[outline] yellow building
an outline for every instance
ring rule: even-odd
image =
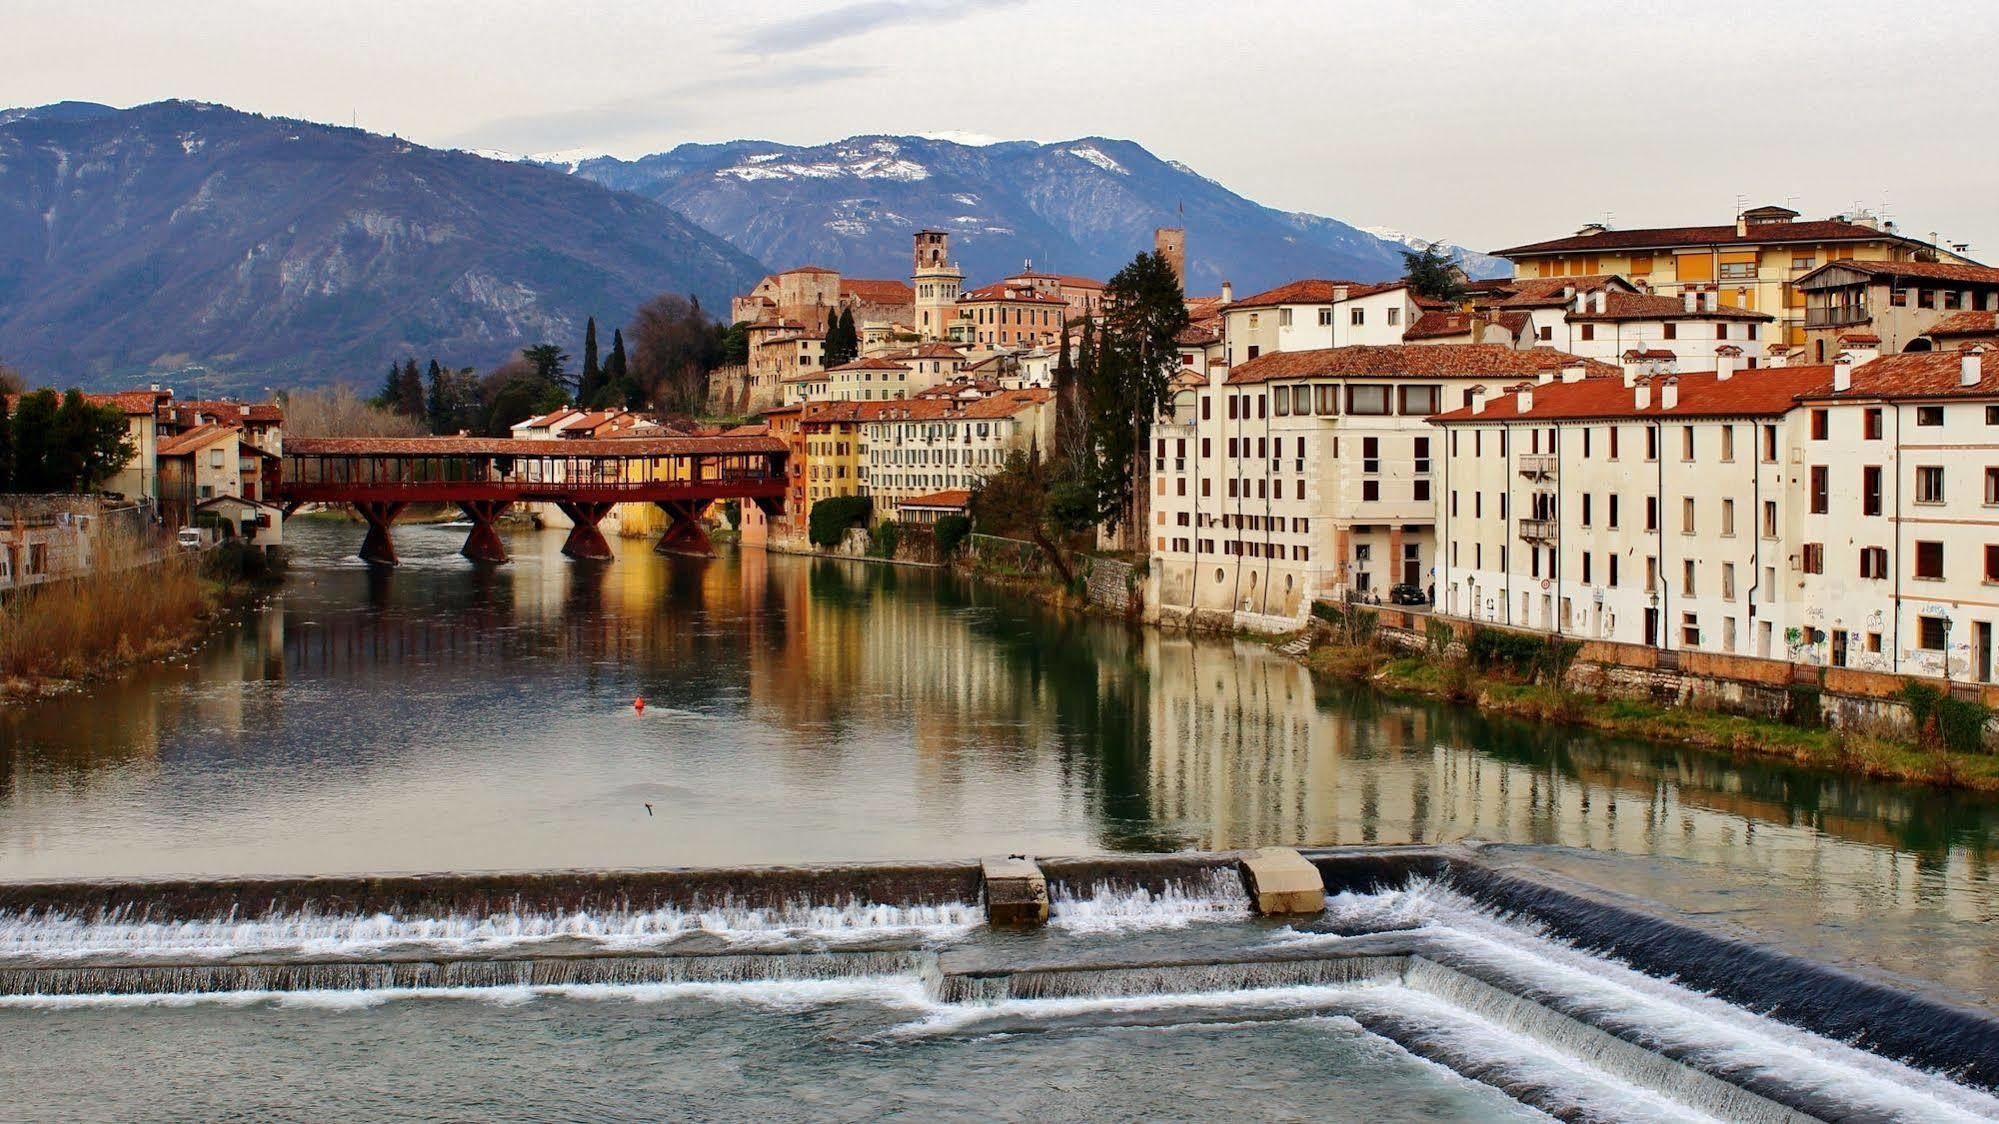
[[[813,402],[805,404],[798,423],[803,445],[805,497],[808,512],[811,504],[823,499],[861,493],[861,465],[865,457],[864,443],[860,430],[861,402]]]
[[[1514,263],[1517,278],[1538,278],[1616,274],[1656,293],[1675,295],[1686,289],[1717,292],[1721,305],[1765,312],[1777,317],[1772,337],[1795,348],[1805,343],[1805,303],[1794,281],[1831,260],[1888,261],[1933,260],[1965,263],[1968,259],[1897,232],[1892,222],[1883,223],[1870,216],[1838,216],[1822,221],[1799,221],[1798,212],[1774,205],[1744,210],[1731,225],[1618,230],[1594,223],[1567,237],[1495,251]]]

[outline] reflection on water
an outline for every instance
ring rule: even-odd
[[[182,664],[50,703],[0,713],[0,876],[629,866],[1314,843],[1488,840],[1521,845],[1508,856],[1816,944],[1829,955],[1874,955],[1968,987],[1999,987],[1989,940],[1999,805],[1988,799],[1828,776],[1689,750],[1612,741],[1573,730],[1488,720],[1457,707],[1392,704],[1321,683],[1261,646],[1151,634],[1051,614],[938,573],[745,552],[710,562],[658,558],[629,542],[609,567],[564,561],[556,533],[514,537],[512,566],[477,570],[456,557],[457,531],[399,530],[406,566],[380,574],[347,559],[356,531],[300,521],[287,531],[298,556],[288,588]]]

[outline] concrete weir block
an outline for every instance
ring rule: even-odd
[[[1024,855],[982,859],[982,880],[989,924],[997,926],[1038,926],[1046,923],[1049,915],[1049,901],[1046,879],[1038,864]]]
[[[1324,909],[1325,889],[1323,877],[1317,867],[1292,848],[1270,847],[1255,850],[1241,860],[1241,867],[1247,889],[1257,912],[1261,914],[1295,914],[1318,913]]]

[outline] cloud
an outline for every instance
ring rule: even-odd
[[[832,9],[778,21],[737,36],[736,47],[741,52],[765,56],[794,52],[862,35],[884,27],[954,22],[999,5],[1007,0],[861,0]]]
[[[877,68],[863,64],[798,62],[778,66],[746,67],[642,93],[587,105],[492,119],[476,125],[450,139],[462,147],[522,153],[570,152],[579,148],[606,151],[622,142],[655,139],[662,133],[698,124],[711,106],[700,101],[718,95],[775,90],[790,93],[869,75]]]

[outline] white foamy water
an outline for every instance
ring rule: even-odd
[[[586,1001],[659,1003],[690,998],[784,1010],[797,1010],[847,1003],[866,1003],[885,1007],[922,1010],[934,1007],[921,980],[914,975],[821,979],[755,980],[723,983],[691,982],[476,988],[387,988],[367,990],[257,991],[123,995],[47,996],[0,996],[0,1009],[180,1008],[202,1006],[247,1007],[265,1005],[283,1009],[364,1010],[396,1002],[416,1000],[472,1001],[503,1007],[515,1006],[546,998]]]
[[[1191,880],[1174,880],[1159,891],[1100,882],[1093,886],[1089,897],[1080,898],[1063,888],[1051,895],[1049,924],[1054,928],[1073,933],[1113,933],[1129,931],[1181,928],[1197,922],[1246,920],[1250,915],[1249,900],[1235,869],[1221,866]]]
[[[47,960],[79,960],[110,955],[145,958],[215,958],[255,951],[282,951],[326,955],[356,954],[412,945],[484,953],[561,939],[585,941],[611,951],[645,951],[697,936],[716,937],[738,951],[804,941],[836,947],[842,943],[901,935],[937,940],[962,934],[984,923],[982,907],[965,903],[907,906],[855,903],[836,905],[797,904],[772,909],[730,906],[698,911],[663,908],[654,910],[497,914],[485,916],[408,917],[293,913],[246,918],[159,921],[121,917],[89,919],[60,915],[0,915],[0,958],[23,957]]]

